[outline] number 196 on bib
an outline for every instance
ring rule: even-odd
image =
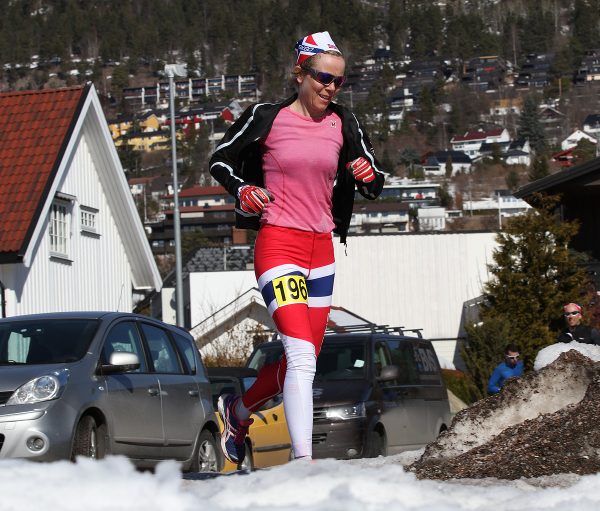
[[[287,275],[273,280],[273,286],[276,300],[279,306],[292,304],[293,303],[307,303],[308,293],[304,276],[298,275]]]

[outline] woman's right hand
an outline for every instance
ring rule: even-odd
[[[252,214],[261,214],[262,211],[266,204],[274,200],[273,196],[266,189],[252,185],[243,185],[238,190],[238,197],[240,200],[240,207],[244,212]]]

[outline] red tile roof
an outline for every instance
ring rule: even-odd
[[[193,186],[193,187],[182,189],[178,194],[180,198],[187,197],[223,195],[228,195],[228,193],[224,187],[220,186]],[[173,197],[172,193],[169,197]]]
[[[455,136],[452,138],[452,142],[472,141],[477,140],[483,140],[489,137],[497,137],[501,135],[503,131],[503,127],[498,129],[494,129],[487,131],[471,131],[467,132],[464,136]]]
[[[63,88],[65,89],[0,93],[0,255],[5,254],[22,255],[25,251],[42,206],[56,173],[73,125],[79,112],[81,102],[87,93],[88,87]]]

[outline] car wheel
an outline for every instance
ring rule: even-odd
[[[385,456],[386,454],[385,438],[380,432],[373,430],[368,433],[364,452],[365,452],[364,458],[375,458],[379,456]]]
[[[244,459],[241,464],[238,465],[238,470],[244,470],[249,472],[254,469],[254,463],[252,451],[251,447],[250,442],[246,441],[245,455]]]
[[[197,453],[194,457],[194,463],[192,467],[192,471],[197,472],[219,472],[222,470],[223,464],[222,454],[216,440],[214,435],[209,430],[205,430],[200,433],[198,441]]]
[[[77,456],[81,456],[93,459],[101,459],[105,457],[106,451],[106,427],[103,425],[98,426],[95,420],[92,416],[86,415],[81,418],[77,426],[73,442],[72,455],[71,457],[73,461]]]

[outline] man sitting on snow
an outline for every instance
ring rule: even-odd
[[[574,341],[587,344],[593,344],[600,345],[600,333],[595,328],[582,324],[582,307],[575,303],[569,303],[563,306],[565,320],[567,327],[557,338],[557,342],[566,343]]]
[[[495,394],[499,392],[507,379],[520,376],[523,374],[524,367],[523,362],[519,360],[519,348],[514,344],[508,344],[505,349],[505,360],[495,368],[489,380],[487,389],[489,394]]]

